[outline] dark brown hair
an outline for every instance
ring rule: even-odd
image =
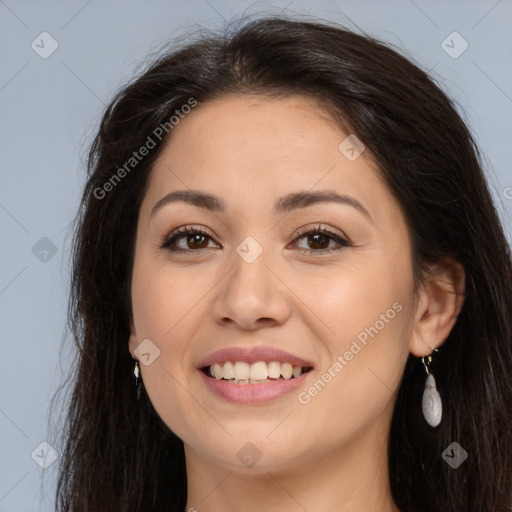
[[[69,323],[78,351],[70,375],[74,381],[62,435],[63,445],[57,493],[57,510],[79,512],[184,511],[187,492],[183,444],[157,416],[144,390],[138,403],[132,396],[133,362],[128,346],[131,311],[130,287],[138,213],[152,166],[162,147],[161,142],[101,199],[97,192],[146,140],[151,133],[192,98],[200,103],[231,95],[256,94],[279,96],[304,95],[330,106],[344,131],[356,134],[376,160],[379,172],[404,212],[412,240],[415,275],[420,280],[428,264],[449,256],[462,264],[466,274],[465,304],[452,331],[431,364],[443,402],[443,421],[436,430],[427,426],[421,414],[421,396],[426,375],[420,360],[411,355],[405,367],[392,422],[389,446],[390,482],[394,500],[403,512],[492,512],[512,510],[512,267],[510,251],[482,171],[481,157],[472,136],[452,102],[423,70],[386,44],[331,23],[271,17],[228,28],[221,34],[206,33],[153,60],[148,67],[113,99],[106,110],[88,156],[88,177],[76,222]],[[440,455],[454,440],[468,452],[467,461],[453,470]]]

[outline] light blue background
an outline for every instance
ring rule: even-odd
[[[2,353],[0,372],[0,438],[2,463],[0,477],[0,511],[53,510],[55,463],[45,473],[30,456],[41,442],[48,440],[47,419],[49,402],[66,371],[72,352],[69,348],[59,354],[64,331],[69,281],[69,239],[65,230],[75,214],[85,175],[81,161],[98,124],[100,114],[116,89],[125,83],[145,57],[168,39],[201,25],[218,29],[235,14],[275,14],[288,5],[287,14],[310,13],[354,28],[358,27],[376,37],[393,43],[426,70],[430,69],[444,90],[456,99],[487,160],[486,170],[510,240],[512,203],[512,78],[512,0],[446,1],[397,0],[385,2],[354,1],[252,2],[191,0],[186,2],[100,1],[34,2],[0,0],[0,70],[1,148],[0,225],[2,232],[0,286]],[[457,60],[450,57],[440,44],[452,31],[458,31],[470,46]],[[51,34],[60,46],[48,59],[42,59],[30,46],[43,30]],[[42,237],[47,237],[57,247],[57,254],[44,264],[31,250]]]

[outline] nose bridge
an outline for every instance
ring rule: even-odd
[[[230,286],[233,286],[231,293],[235,292],[247,298],[255,303],[259,301],[265,302],[265,298],[269,296],[272,290],[273,283],[271,283],[272,274],[267,267],[272,264],[269,259],[271,251],[267,248],[264,249],[263,243],[258,242],[256,238],[252,236],[247,236],[235,249],[234,253],[231,258],[232,270],[230,278]],[[263,240],[261,235],[258,239]]]

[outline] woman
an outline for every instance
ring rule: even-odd
[[[506,240],[486,183],[473,138],[450,101],[425,73],[383,43],[333,25],[276,18],[255,20],[225,36],[205,36],[161,57],[116,96],[106,110],[89,155],[89,173],[76,230],[70,319],[80,351],[76,381],[68,412],[57,496],[59,510],[88,511],[283,511],[444,511],[489,512],[512,510],[512,383],[512,266]]]

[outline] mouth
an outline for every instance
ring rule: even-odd
[[[220,350],[202,360],[197,369],[207,389],[216,397],[221,400],[237,404],[261,404],[271,402],[290,394],[304,384],[314,369],[313,363],[271,346],[259,346],[257,347],[236,347]]]
[[[308,372],[312,371],[313,366],[295,366],[288,362],[277,361],[258,361],[253,363],[249,363],[245,361],[231,361],[219,362],[202,367],[201,370],[206,376],[216,380],[221,380],[232,384],[247,385],[251,385],[283,381],[296,379]]]

